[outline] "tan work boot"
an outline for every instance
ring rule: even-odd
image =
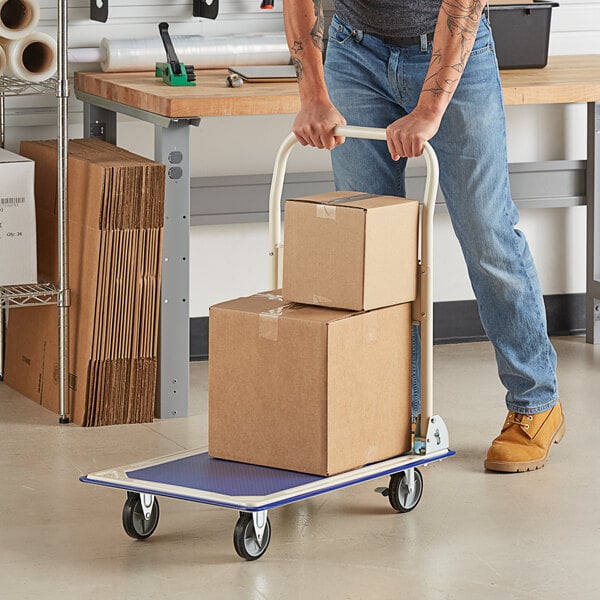
[[[500,435],[493,441],[484,464],[486,469],[504,472],[524,472],[542,468],[547,460],[552,443],[560,443],[565,431],[565,421],[560,402],[551,409],[541,413],[529,415],[509,412]]]

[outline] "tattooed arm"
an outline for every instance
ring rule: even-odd
[[[433,52],[427,75],[416,107],[413,112],[388,126],[388,147],[393,159],[397,160],[402,156],[413,157],[422,154],[424,142],[432,138],[438,130],[443,115],[455,92],[473,46],[486,0],[443,0],[435,29]]]
[[[294,122],[293,130],[300,144],[330,149],[344,141],[344,138],[333,136],[333,130],[336,125],[346,125],[345,120],[333,105],[326,88],[324,79],[322,54],[323,44],[324,21],[322,0],[294,0],[289,2],[284,2],[284,20],[287,38],[293,64],[298,78],[301,108]]]

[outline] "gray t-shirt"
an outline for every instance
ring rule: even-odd
[[[335,11],[340,18],[349,25],[370,34],[389,40],[406,37],[412,37],[434,32],[442,0],[334,0]]]

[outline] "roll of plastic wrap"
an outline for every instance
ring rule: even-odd
[[[284,34],[254,34],[250,35],[205,37],[201,36],[173,36],[172,41],[180,61],[198,68],[219,68],[237,65],[287,64],[291,58]],[[101,63],[102,70],[107,72],[124,71],[141,71],[154,70],[156,62],[164,62],[167,56],[160,37],[154,38],[132,39],[110,39],[104,38],[99,47],[106,52],[106,60]]]
[[[68,48],[68,62],[80,64],[83,63],[100,63],[106,61],[106,54],[104,50],[100,48],[83,47],[81,48]]]
[[[39,32],[34,32],[21,39],[11,40],[0,40],[6,54],[7,64],[5,74],[32,82],[40,82],[46,80],[56,72],[57,64],[57,46],[55,40],[49,35]]]
[[[0,77],[4,74],[7,64],[6,54],[3,48],[3,47],[0,46]]]
[[[25,36],[32,32],[37,26],[40,16],[40,9],[38,0],[0,0],[0,37],[8,39],[17,39]]]

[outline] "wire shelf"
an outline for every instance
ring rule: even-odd
[[[34,305],[53,305],[57,304],[59,289],[55,284],[49,283],[43,283],[39,284],[17,285],[0,287],[0,308],[18,307]]]
[[[17,96],[33,94],[44,94],[56,92],[58,81],[56,77],[52,77],[42,82],[37,83],[31,82],[8,76],[0,76],[0,94],[6,97],[11,96]]]

